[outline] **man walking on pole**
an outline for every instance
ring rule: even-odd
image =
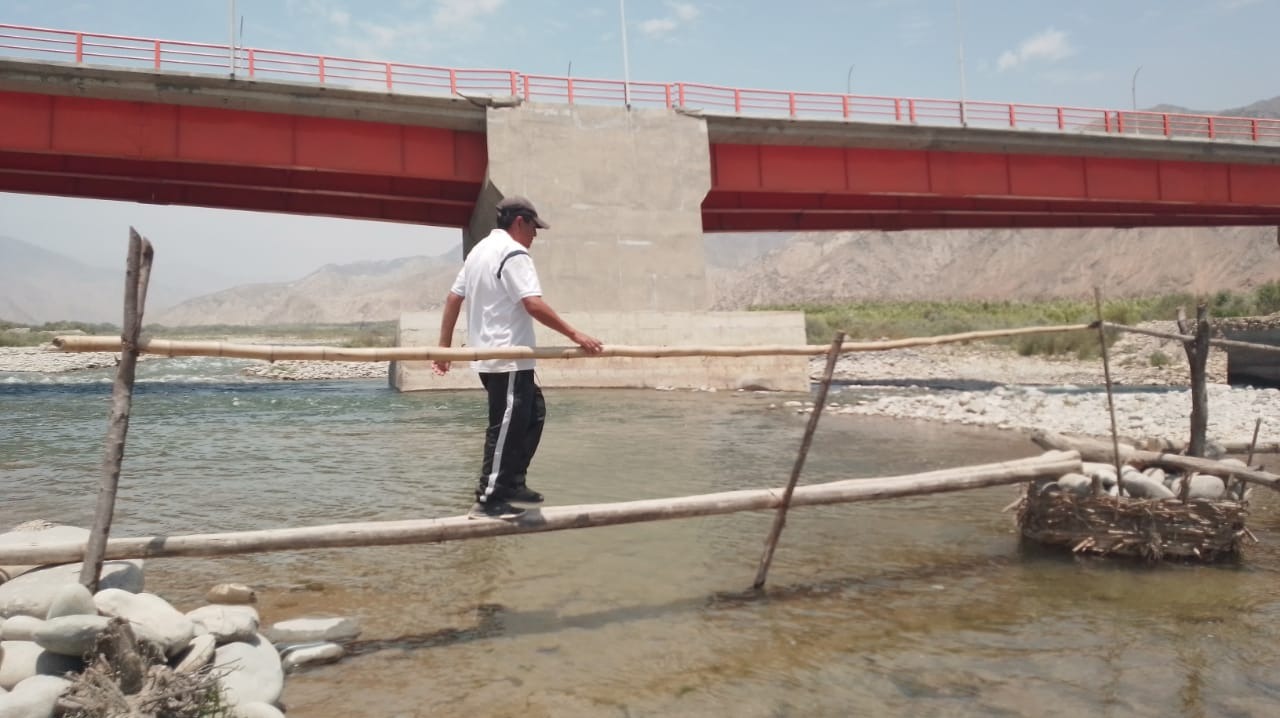
[[[560,333],[591,354],[602,350],[602,342],[571,327],[544,300],[533,260],[527,251],[540,229],[550,229],[529,199],[513,195],[497,203],[497,228],[471,249],[444,303],[439,345],[449,348],[462,304],[466,301],[469,344],[475,348],[535,346],[533,319]],[[545,419],[545,402],[534,376],[534,358],[478,360],[472,363],[488,395],[489,416],[481,473],[470,518],[516,519],[525,512],[511,503],[541,503],[544,497],[526,485],[527,469],[539,443]],[[434,361],[433,370],[440,376],[449,370],[450,362]]]

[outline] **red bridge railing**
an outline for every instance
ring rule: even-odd
[[[632,106],[696,110],[715,115],[1014,129],[1047,132],[1116,134],[1280,145],[1280,120],[1269,119],[1025,104],[734,88],[696,83],[629,82],[612,80],[525,74],[513,70],[452,68],[240,47],[233,51],[227,45],[154,39],[0,24],[0,57],[198,74],[234,75],[246,79],[318,84],[384,92],[448,96],[516,95],[532,101],[592,105],[622,105],[628,97]]]

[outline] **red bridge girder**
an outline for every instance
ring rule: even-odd
[[[238,110],[0,91],[0,190],[69,196],[400,221],[459,227],[468,223],[488,165],[484,133],[415,126]]]
[[[1280,224],[1280,167],[1271,165],[1035,154],[732,144],[712,144],[712,189],[703,205],[704,229],[717,231],[882,229],[886,230],[1011,227],[1110,227]]]

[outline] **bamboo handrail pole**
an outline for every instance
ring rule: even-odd
[[[1190,335],[1165,332],[1103,321],[1102,323],[1105,328],[1119,331],[1135,333],[1182,342],[1186,344],[1195,342],[1197,337]],[[1224,339],[1210,338],[1209,345],[1224,348],[1237,348],[1257,350],[1276,353],[1280,353],[1280,346]]]
[[[590,354],[577,347],[442,348],[437,346],[370,348],[354,348],[241,344],[211,341],[188,341],[148,339],[140,342],[139,348],[142,353],[166,356],[212,356],[226,358],[281,360],[314,360],[360,362],[401,361],[454,361],[515,358],[568,359],[608,357],[659,358],[708,356],[719,357],[772,356],[813,356],[825,354],[829,347],[822,345],[692,346],[688,347],[606,345],[600,353]],[[840,353],[880,351],[1019,336],[1088,330],[1091,324],[1077,324],[978,331],[938,336],[864,342],[844,342]],[[118,338],[99,336],[58,336],[52,342],[56,350],[64,352],[119,352],[121,344]]]
[[[758,590],[764,585],[776,546],[785,525],[786,517],[798,479],[801,474],[820,417],[828,395],[835,367],[840,355],[840,347],[845,337],[845,332],[837,332],[829,349],[822,382],[803,435],[801,445],[779,507],[773,521],[759,565],[753,588]]]
[[[782,489],[770,488],[614,503],[541,508],[529,511],[517,521],[474,520],[463,517],[372,522],[238,532],[110,539],[105,549],[106,559],[224,556],[279,551],[430,543],[553,531],[776,509],[780,505]],[[893,477],[842,480],[798,487],[792,496],[792,506],[863,502],[1013,484],[1083,471],[1079,452],[1072,451],[1050,451],[1038,456],[1017,460]],[[84,543],[45,544],[7,544],[0,547],[0,565],[24,565],[74,562],[83,559]]]
[[[1120,445],[1120,453],[1122,461],[1132,461],[1148,465],[1157,465],[1210,474],[1224,478],[1232,474],[1239,479],[1280,491],[1280,475],[1250,468],[1242,469],[1237,466],[1223,464],[1215,460],[1170,453],[1137,449],[1127,445]],[[1031,436],[1033,442],[1044,449],[1067,450],[1079,451],[1084,461],[1107,462],[1112,460],[1114,450],[1107,443],[1096,439],[1070,436],[1036,429]]]

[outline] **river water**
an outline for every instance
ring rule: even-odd
[[[258,588],[263,623],[310,615],[355,616],[364,632],[343,662],[290,675],[283,699],[290,716],[844,716],[1272,716],[1280,697],[1277,650],[1280,640],[1280,502],[1268,494],[1256,496],[1250,526],[1261,542],[1236,563],[1156,566],[1069,558],[1020,545],[1004,507],[1015,489],[1002,488],[873,504],[796,509],[790,517],[763,593],[749,591],[772,515],[757,513],[432,545],[293,552],[217,559],[166,559],[147,562],[147,587],[189,611],[215,582],[240,581]],[[175,358],[142,362],[113,534],[120,536],[240,530],[457,515],[468,508],[481,442],[484,397],[478,392],[398,394],[376,381],[270,383],[240,376],[244,361]],[[768,406],[799,397],[745,393],[549,390],[549,427],[529,479],[554,504],[603,502],[784,485],[808,417]],[[0,374],[0,529],[34,518],[89,525],[111,391],[106,371],[57,375]],[[821,423],[801,481],[806,483],[920,471],[1034,455],[1031,443],[1007,433],[851,416],[830,416]]]

